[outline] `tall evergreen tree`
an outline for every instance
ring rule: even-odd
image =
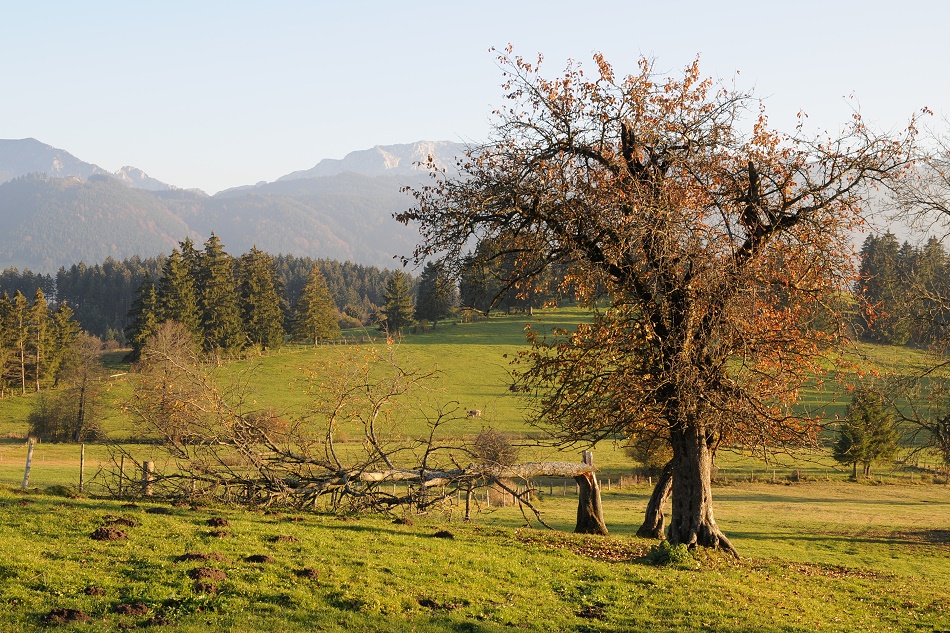
[[[321,340],[334,339],[340,337],[340,330],[335,317],[335,305],[331,296],[325,279],[318,265],[313,265],[308,282],[304,288],[294,311],[293,328],[293,335],[296,340],[303,340],[312,341],[315,346]]]
[[[17,291],[12,299],[12,314],[11,323],[14,343],[18,361],[18,379],[21,395],[26,393],[26,372],[28,348],[30,336],[29,323],[29,303],[23,294]]]
[[[219,238],[213,232],[204,245],[204,250],[198,259],[197,285],[203,343],[205,351],[220,350],[232,352],[242,348],[244,341],[235,275],[233,258],[225,252]]]
[[[384,319],[380,326],[391,335],[398,334],[401,328],[412,323],[414,314],[413,295],[409,276],[398,270],[393,272],[386,285],[385,298],[385,304],[381,311]]]
[[[132,362],[139,360],[143,348],[147,340],[156,329],[160,322],[156,287],[150,276],[146,275],[139,288],[129,313],[130,323],[125,336],[132,349],[126,358]]]
[[[433,262],[428,262],[424,268],[419,280],[415,309],[415,319],[432,321],[433,329],[437,328],[437,322],[449,315],[455,304],[456,293],[454,285],[442,268]]]
[[[853,477],[857,477],[857,464],[863,465],[863,475],[869,477],[872,463],[876,461],[891,458],[896,453],[899,437],[893,417],[889,412],[883,397],[880,393],[866,387],[859,387],[855,391],[845,419],[838,429],[838,435],[833,446],[833,456],[839,463],[853,465]]]
[[[283,341],[284,332],[274,262],[271,257],[254,246],[250,251],[241,257],[239,267],[241,310],[246,337],[251,343],[266,348],[279,347]]]
[[[54,333],[53,346],[52,369],[56,382],[58,382],[60,370],[69,361],[69,357],[75,350],[75,344],[81,332],[79,323],[75,320],[73,310],[64,302],[60,302],[52,314],[52,320]]]
[[[15,357],[16,343],[14,324],[14,312],[13,305],[7,293],[3,292],[0,296],[0,399],[6,396],[6,390]]]
[[[176,247],[165,262],[157,288],[158,314],[160,321],[173,320],[183,325],[197,337],[200,331],[201,323],[196,287],[196,260],[187,259]]]
[[[894,234],[889,232],[880,237],[870,236],[865,240],[860,254],[861,262],[856,293],[863,305],[862,313],[865,331],[865,337],[873,341],[896,345],[905,345],[910,338],[910,321],[908,317],[904,260],[908,255],[908,248],[901,248]]]
[[[34,300],[29,309],[29,322],[31,357],[33,372],[33,385],[36,392],[40,391],[41,379],[48,376],[50,370],[47,366],[48,356],[53,346],[54,333],[51,327],[51,317],[48,303],[42,290],[38,288],[35,293]]]

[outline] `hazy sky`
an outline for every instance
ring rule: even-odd
[[[357,1],[179,2],[28,2],[0,0],[0,138],[34,137],[111,171],[130,164],[167,183],[209,191],[266,180],[374,145],[429,140],[479,141],[486,136],[492,107],[501,104],[501,76],[489,48],[511,44],[527,58],[543,51],[548,75],[559,73],[568,57],[588,62],[593,51],[602,51],[620,72],[633,70],[639,54],[655,58],[658,70],[678,71],[700,53],[703,72],[729,80],[739,71],[738,85],[764,97],[773,125],[791,130],[796,112],[806,110],[814,127],[834,130],[850,116],[853,93],[865,117],[887,130],[903,125],[911,114],[926,105],[940,115],[950,111],[950,36],[950,3],[903,1],[677,2],[595,1],[361,2]]]

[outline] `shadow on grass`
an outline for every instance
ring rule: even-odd
[[[900,545],[950,545],[950,530],[927,530],[897,531],[887,533],[856,535],[824,533],[810,534],[797,533],[793,534],[783,533],[746,532],[734,530],[728,530],[728,536],[738,542],[742,540],[762,541],[807,542],[817,543],[821,542],[859,544]]]

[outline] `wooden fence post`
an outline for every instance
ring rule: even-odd
[[[84,443],[81,444],[80,457],[79,488],[80,493],[84,491],[84,475],[85,453],[85,448]]]
[[[154,470],[154,461],[143,461],[142,486],[142,492],[143,496],[152,496],[153,492]]]
[[[25,468],[24,476],[22,484],[22,489],[25,490],[28,488],[29,477],[35,444],[35,439],[31,436],[28,441],[28,451]]]

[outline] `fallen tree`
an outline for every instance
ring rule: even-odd
[[[583,463],[546,462],[500,463],[513,453],[493,447],[487,454],[483,447],[443,432],[454,423],[466,421],[466,412],[456,403],[432,405],[429,384],[437,373],[397,362],[392,345],[383,354],[378,348],[344,347],[333,360],[312,369],[299,385],[313,396],[305,414],[289,418],[256,407],[247,394],[248,377],[203,360],[179,325],[168,323],[161,325],[144,346],[128,408],[136,421],[139,438],[154,443],[167,458],[157,468],[148,466],[119,446],[107,484],[115,493],[133,490],[122,464],[148,474],[140,491],[155,496],[180,499],[214,498],[222,501],[266,506],[325,507],[338,512],[392,512],[398,509],[422,512],[447,505],[465,495],[466,518],[470,515],[473,492],[489,486],[506,492],[543,524],[540,513],[532,501],[532,478],[556,476],[575,478],[580,490],[577,532],[605,534],[599,486],[589,454]],[[408,438],[402,432],[403,419],[410,413],[424,417],[427,431],[424,437]]]

